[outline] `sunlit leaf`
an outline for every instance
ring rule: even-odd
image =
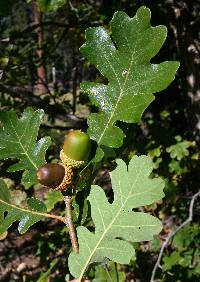
[[[45,155],[46,151],[51,144],[50,137],[44,137],[37,141],[38,132],[40,124],[44,114],[43,110],[39,110],[35,111],[31,108],[27,108],[24,112],[21,118],[18,119],[17,115],[15,111],[2,111],[0,114],[0,120],[4,126],[0,128],[0,159],[6,159],[10,158],[20,160],[16,163],[9,167],[8,171],[12,172],[14,171],[25,170],[23,174],[22,183],[28,187],[37,182],[36,177],[36,171],[39,167],[45,163]]]
[[[126,164],[121,160],[117,161],[118,166],[112,173],[111,177],[112,181],[112,186],[114,194],[114,200],[112,204],[109,203],[103,190],[98,186],[92,186],[88,200],[90,201],[92,218],[95,226],[95,232],[93,233],[83,226],[77,228],[77,232],[79,245],[79,254],[72,252],[69,257],[69,266],[71,274],[80,281],[88,267],[90,263],[103,261],[106,258],[122,264],[127,264],[134,255],[134,247],[127,241],[136,242],[151,240],[154,234],[158,234],[162,230],[162,225],[158,219],[146,213],[133,211],[133,209],[146,205],[149,205],[161,199],[163,196],[164,181],[159,178],[152,179],[149,176],[153,169],[153,164],[150,158],[145,156],[134,156],[130,162],[127,170]]]
[[[123,132],[116,124],[118,120],[129,123],[133,123],[139,121],[143,112],[154,99],[152,94],[163,90],[173,81],[176,71],[179,66],[179,62],[165,62],[158,64],[151,64],[150,61],[158,52],[162,46],[167,36],[167,30],[165,26],[160,26],[152,27],[150,24],[151,14],[149,9],[145,7],[141,7],[134,18],[130,18],[125,12],[116,12],[113,17],[111,24],[112,36],[108,31],[102,27],[95,27],[86,29],[86,43],[81,47],[81,51],[98,69],[104,77],[108,79],[108,84],[103,84],[91,82],[85,82],[80,85],[83,92],[87,93],[92,103],[99,108],[99,113],[91,113],[88,119],[89,131],[90,136],[100,145],[105,145],[109,147],[120,147],[125,136]]]
[[[19,221],[18,229],[20,233],[25,233],[28,229],[31,226],[45,217],[46,209],[46,207],[43,202],[42,202],[35,198],[31,198],[27,200],[27,208],[23,208],[12,203],[11,200],[11,195],[9,190],[7,186],[4,182],[4,181],[0,179],[0,234],[2,234],[7,231],[7,230],[15,221]]]
[[[188,149],[195,146],[195,142],[188,141],[186,140],[182,140],[180,136],[176,136],[175,138],[177,141],[177,143],[166,148],[166,151],[171,154],[170,155],[171,158],[179,160],[179,161],[185,157],[187,157],[189,155],[189,151]]]
[[[68,2],[68,0],[39,0],[40,9],[44,12],[52,12],[57,10]]]

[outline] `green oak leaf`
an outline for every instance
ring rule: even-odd
[[[42,219],[47,215],[46,212],[46,207],[43,202],[42,202],[35,198],[29,198],[27,201],[27,208],[23,208],[12,203],[11,200],[11,195],[9,190],[7,186],[4,181],[0,178],[0,234],[2,234],[7,231],[7,230],[15,221],[19,221],[18,229],[21,234],[26,232],[30,226],[31,226]]]
[[[179,264],[180,260],[181,262],[181,259],[183,259],[178,251],[174,251],[173,253],[168,256],[165,256],[163,259],[164,264],[162,266],[165,272],[166,271],[168,270],[169,271],[174,265]]]
[[[189,155],[189,152],[188,148],[193,147],[195,146],[195,142],[193,142],[186,140],[182,140],[181,136],[176,136],[175,138],[177,142],[177,143],[166,148],[166,150],[169,154],[170,152],[170,157],[173,159],[181,160]]]
[[[24,112],[21,118],[18,119],[17,115],[15,111],[2,111],[0,114],[0,121],[4,125],[0,129],[0,159],[6,159],[10,158],[20,160],[17,163],[9,167],[8,171],[11,172],[22,170],[25,170],[22,179],[22,183],[27,187],[29,187],[37,182],[36,176],[36,172],[39,167],[45,163],[45,154],[47,150],[51,143],[50,137],[45,137],[36,142],[37,137],[40,124],[44,114],[43,110],[39,110],[35,111],[31,108],[27,108]]]
[[[128,264],[134,255],[134,247],[127,241],[136,242],[151,240],[154,234],[158,234],[162,228],[161,222],[156,218],[146,213],[133,211],[133,209],[146,205],[149,205],[161,199],[164,195],[163,191],[164,185],[164,181],[160,178],[149,178],[154,166],[152,160],[146,156],[134,156],[129,163],[128,170],[126,164],[121,160],[117,160],[118,167],[111,173],[112,186],[114,194],[114,200],[112,204],[109,203],[104,192],[99,186],[93,185],[88,199],[91,205],[91,213],[95,228],[95,232],[93,233],[83,226],[77,228],[77,232],[79,247],[79,254],[72,252],[69,257],[68,263],[71,274],[80,281],[89,265],[94,262],[100,262],[107,258],[121,264]]]
[[[100,112],[90,114],[88,120],[89,129],[88,132],[93,140],[94,140],[100,145],[105,145],[109,147],[120,147],[125,136],[123,132],[116,124],[118,120],[129,123],[139,122],[143,112],[154,99],[152,94],[164,90],[173,80],[176,72],[179,66],[179,62],[171,62],[167,61],[159,64],[151,64],[150,61],[158,52],[162,46],[167,36],[167,30],[165,26],[161,26],[152,27],[150,24],[151,14],[149,9],[141,6],[134,18],[130,18],[125,12],[116,12],[111,21],[111,25],[112,35],[102,27],[95,27],[86,29],[86,41],[80,49],[80,50],[98,69],[102,75],[108,79],[108,85],[104,84],[91,82],[83,82],[80,87],[84,93],[87,93],[92,103],[98,107]]]

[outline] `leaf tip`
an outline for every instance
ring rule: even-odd
[[[136,17],[144,19],[145,18],[150,21],[151,17],[151,13],[150,9],[145,6],[142,6],[137,10]]]

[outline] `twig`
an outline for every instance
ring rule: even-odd
[[[65,222],[65,218],[61,216],[58,216],[53,214],[43,213],[43,216],[49,218],[55,219],[61,221],[61,222]]]
[[[173,231],[170,232],[162,246],[159,253],[157,260],[153,269],[150,282],[154,282],[156,281],[155,278],[156,272],[159,267],[161,267],[160,263],[165,249],[168,246],[169,242],[177,233],[178,232],[193,220],[193,213],[194,203],[197,197],[200,196],[200,191],[193,195],[193,196],[190,202],[189,211],[189,215],[187,219],[178,227]]]
[[[42,212],[31,210],[17,206],[13,204],[5,202],[4,200],[0,199],[0,204],[5,204],[11,208],[17,210],[21,212],[24,212],[29,214],[33,214],[33,215],[42,217],[55,219],[61,221],[61,222],[65,222],[65,218],[61,216],[59,216],[52,214]]]
[[[72,198],[69,196],[64,196],[64,199],[66,207],[66,216],[64,221],[68,228],[70,238],[72,246],[73,251],[77,253],[78,251],[78,244],[76,234],[73,223],[72,218],[72,209],[71,204]]]
[[[46,86],[47,86],[47,79],[45,66],[43,58],[44,58],[44,50],[42,44],[43,46],[44,39],[44,35],[42,27],[40,24],[42,21],[42,12],[41,12],[38,0],[34,0],[33,3],[33,10],[34,22],[37,26],[39,24],[38,29],[37,27],[35,31],[37,35],[37,43],[36,54],[38,58],[42,60],[42,63],[38,65],[37,64],[36,70],[38,78],[38,82],[37,80],[35,87],[37,88],[37,93],[40,94],[46,93],[50,91],[49,90]]]

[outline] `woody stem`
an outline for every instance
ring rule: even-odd
[[[72,201],[72,197],[68,196],[64,196],[64,199],[66,207],[66,215],[64,221],[64,222],[68,228],[73,251],[77,253],[78,253],[78,244],[76,234],[73,223],[72,218],[72,204],[71,206]]]

